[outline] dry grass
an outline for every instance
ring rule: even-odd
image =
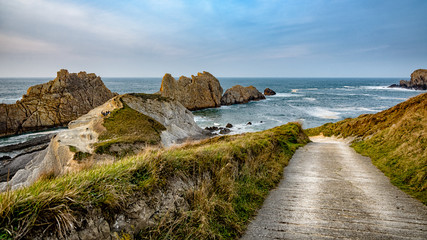
[[[389,109],[376,114],[362,115],[356,118],[343,120],[334,124],[330,123],[316,128],[306,130],[308,135],[315,135],[322,134],[326,136],[334,135],[344,137],[353,136],[359,138],[352,145],[358,152],[371,158],[373,163],[389,177],[392,183],[420,200],[427,205],[427,105],[427,93],[423,93]]]
[[[113,215],[124,210],[131,200],[140,195],[150,196],[156,189],[167,188],[171,183],[171,179],[179,179],[195,183],[193,187],[186,192],[184,198],[190,207],[189,211],[181,211],[177,214],[166,214],[160,218],[157,225],[145,229],[135,236],[141,239],[235,239],[241,236],[250,218],[260,206],[268,193],[281,179],[283,168],[298,147],[304,145],[308,140],[298,124],[288,124],[273,129],[257,133],[251,133],[235,136],[224,136],[185,145],[180,148],[147,151],[140,155],[129,157],[109,165],[105,165],[50,180],[44,179],[26,188],[0,194],[0,236],[4,238],[12,238],[28,237],[54,231],[59,236],[67,234],[77,219],[83,217],[90,209],[99,208],[105,214]]]

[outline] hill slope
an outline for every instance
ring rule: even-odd
[[[352,119],[348,119],[335,123],[329,123],[316,128],[306,130],[307,134],[312,136],[322,134],[326,136],[357,137],[352,145],[358,152],[371,158],[374,164],[388,176],[393,184],[427,204],[427,97],[427,93],[423,93],[391,108],[375,114],[366,114]]]

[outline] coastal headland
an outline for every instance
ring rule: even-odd
[[[358,117],[305,130],[297,123],[291,123],[260,132],[212,137],[195,123],[191,111],[178,99],[179,91],[165,97],[169,84],[179,84],[166,74],[159,94],[134,93],[115,96],[104,103],[69,123],[67,129],[55,135],[46,149],[36,153],[24,168],[18,170],[9,182],[0,183],[5,191],[0,194],[0,236],[7,238],[57,239],[61,238],[92,239],[96,238],[111,239],[135,238],[139,239],[166,238],[178,239],[191,236],[197,239],[219,238],[234,239],[241,237],[250,221],[269,193],[283,177],[283,170],[297,149],[310,142],[308,135],[339,136],[351,142],[355,150],[371,158],[373,163],[389,177],[394,184],[426,204],[426,144],[427,93],[421,94],[387,110],[374,114],[365,114]],[[212,82],[204,86],[211,90],[215,79],[205,72],[181,82],[183,86],[177,88],[183,92],[190,91],[185,87],[204,79]],[[215,104],[218,96],[224,97],[222,87],[218,84],[216,94],[210,94],[211,104]],[[202,105],[193,105],[195,110]]]

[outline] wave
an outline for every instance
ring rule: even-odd
[[[290,97],[300,97],[304,96],[303,94],[293,93],[276,93],[276,95],[270,96],[268,97],[277,97],[275,98],[279,97],[283,98]]]
[[[0,101],[0,103],[11,104],[17,103],[15,102],[17,101],[23,99],[21,98],[1,98]]]
[[[379,90],[396,91],[424,91],[422,90],[418,90],[402,88],[396,87],[398,88],[389,88],[389,86],[360,86],[360,89],[371,90]]]
[[[340,117],[340,113],[336,112],[326,108],[320,107],[314,107],[310,108],[306,108],[306,112],[310,115],[318,118],[327,119],[339,119]]]
[[[394,97],[380,96],[376,96],[375,98],[383,100],[401,100],[405,101],[409,98]]]

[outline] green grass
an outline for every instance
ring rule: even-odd
[[[164,126],[152,118],[141,113],[131,108],[124,103],[122,108],[114,110],[105,120],[103,124],[106,129],[99,137],[99,142],[95,144],[95,153],[102,154],[124,155],[126,153],[132,152],[133,145],[137,143],[149,145],[155,145],[159,143],[161,139],[160,135],[162,131],[166,129]],[[161,97],[157,95],[147,94],[133,94],[148,99],[156,99]],[[119,146],[120,151],[112,151],[112,146]]]
[[[190,208],[186,211],[159,216],[157,225],[143,229],[134,236],[139,239],[235,239],[241,236],[249,220],[260,206],[268,193],[281,179],[283,170],[296,149],[309,141],[303,133],[299,124],[288,124],[265,131],[233,136],[223,136],[184,146],[179,148],[147,151],[142,155],[128,157],[109,165],[105,165],[50,180],[41,180],[29,187],[0,194],[0,235],[16,238],[24,236],[29,237],[52,231],[65,235],[77,220],[91,209],[101,209],[105,219],[111,220],[114,213],[124,211],[128,205],[143,195],[149,198],[157,190],[166,189],[177,179],[192,183],[184,196],[184,198]]]
[[[353,119],[347,119],[333,124],[329,123],[319,127],[306,130],[307,134],[312,136],[322,134],[326,136],[357,137],[352,145],[356,151],[371,158],[374,165],[375,165],[389,177],[392,183],[427,205],[427,122],[426,118],[427,114],[427,93],[423,93],[389,109],[376,114],[362,115]]]

